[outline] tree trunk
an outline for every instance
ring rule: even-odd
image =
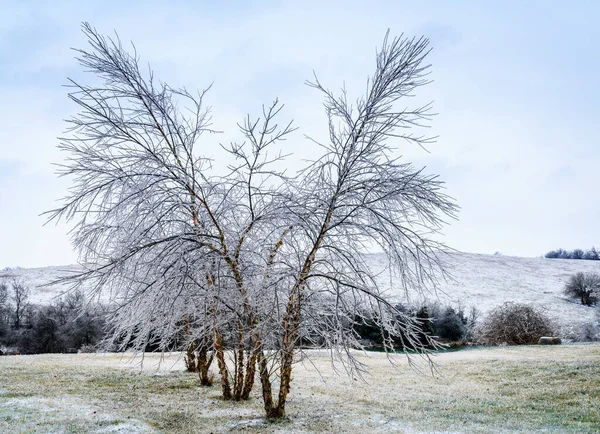
[[[214,335],[215,356],[217,359],[217,361],[221,378],[222,392],[224,400],[231,400],[232,396],[231,387],[229,381],[229,372],[226,363],[223,349],[222,344],[222,340],[219,332],[215,328]]]
[[[213,354],[208,355],[208,349],[207,345],[203,343],[198,349],[197,362],[197,371],[199,375],[201,386],[212,386],[212,379],[209,373],[209,369],[213,359]]]
[[[184,357],[184,361],[186,368],[188,372],[196,372],[197,370],[197,364],[196,360],[195,347],[194,343],[190,343],[186,350],[186,353]]]
[[[292,368],[294,353],[300,320],[300,303],[299,301],[300,295],[297,291],[296,294],[292,293],[284,321],[284,334],[282,340],[282,349],[283,353],[280,371],[280,386],[278,399],[278,403],[274,417],[283,417],[285,414],[285,405],[290,389]]]
[[[249,356],[247,361],[246,370],[246,374],[245,378],[244,385],[241,397],[242,400],[248,400],[252,389],[253,388],[256,371],[256,367],[257,357],[256,351],[253,351]]]
[[[235,372],[234,385],[233,396],[234,400],[238,401],[242,399],[242,393],[243,393],[245,373],[244,358],[245,351],[244,344],[244,328],[242,322],[238,320],[238,348],[236,352],[235,361]]]
[[[283,323],[284,333],[282,339],[282,358],[280,370],[280,384],[277,405],[274,405],[272,390],[272,385],[269,376],[267,362],[262,349],[258,352],[258,357],[260,368],[260,373],[263,395],[264,407],[268,418],[281,418],[285,416],[285,406],[290,389],[294,352],[300,319],[300,310],[299,291],[294,291],[290,296],[287,311]]]
[[[283,417],[276,411],[279,406],[275,407],[273,401],[272,386],[268,370],[268,366],[266,358],[262,349],[262,347],[257,353],[257,359],[259,366],[259,371],[261,382],[262,388],[262,392],[263,400],[265,411],[267,418],[272,418]]]

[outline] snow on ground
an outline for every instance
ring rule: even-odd
[[[437,292],[432,291],[425,296],[430,300],[438,300],[443,304],[461,305],[468,309],[473,305],[483,314],[507,301],[537,304],[545,309],[562,327],[571,326],[576,334],[579,324],[595,321],[595,309],[583,306],[566,298],[562,293],[566,280],[576,272],[600,272],[600,261],[513,257],[509,256],[462,253],[455,253],[445,259],[446,267],[454,279],[441,283]],[[78,266],[68,266],[0,271],[0,281],[19,278],[31,287],[30,303],[48,303],[68,289],[65,285],[57,285],[50,287],[42,286],[66,274],[76,272]],[[382,255],[372,254],[369,261],[377,269],[383,269],[384,259]],[[397,298],[406,297],[402,290],[393,287],[390,292]],[[387,286],[385,273],[382,273],[381,282]],[[415,293],[409,295],[412,301],[419,299]]]
[[[27,285],[30,289],[29,303],[38,304],[50,304],[55,298],[59,297],[68,290],[68,286],[63,284],[62,285],[46,286],[50,283],[66,276],[74,274],[81,270],[79,266],[75,265],[69,265],[67,266],[57,266],[34,268],[17,268],[0,271],[0,281],[11,281],[15,278]]]
[[[24,425],[20,431],[25,432],[85,432],[108,433],[125,433],[134,434],[155,432],[146,423],[133,419],[125,420],[114,414],[101,411],[92,406],[82,403],[80,399],[62,396],[58,398],[27,397],[21,398],[0,399],[0,410],[0,414],[9,414],[14,415],[14,420],[9,416],[4,418],[3,422],[8,422],[8,427],[14,428],[10,425]]]

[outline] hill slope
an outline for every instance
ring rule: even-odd
[[[562,293],[565,282],[571,275],[579,271],[600,273],[600,261],[571,260],[538,258],[527,258],[464,253],[456,253],[445,259],[446,267],[454,279],[440,283],[439,291],[426,294],[425,298],[432,300],[438,299],[443,304],[461,305],[467,308],[473,306],[483,313],[507,301],[534,303],[543,307],[561,326],[570,328],[576,331],[581,323],[590,322],[595,319],[595,309],[583,306],[566,298]],[[65,286],[43,287],[41,286],[67,273],[76,271],[78,266],[68,266],[0,271],[0,280],[19,278],[31,287],[30,301],[36,303],[48,303],[67,289]],[[405,294],[393,288],[389,290],[396,299],[416,301],[422,297],[415,294]],[[373,254],[370,259],[375,268],[383,269],[383,255]]]
[[[594,321],[596,316],[596,308],[584,306],[567,298],[563,293],[564,286],[569,277],[577,272],[600,272],[600,261],[530,258],[464,253],[458,253],[448,257],[445,261],[447,270],[452,275],[452,279],[441,283],[438,292],[424,295],[431,300],[439,299],[442,304],[461,305],[467,308],[474,306],[483,314],[507,301],[539,305],[546,310],[550,317],[556,320],[562,328],[568,328],[572,332],[578,333],[581,324]]]

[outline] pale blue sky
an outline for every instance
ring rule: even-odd
[[[600,158],[600,88],[598,82],[600,63],[600,2],[592,1],[448,1],[332,2],[308,1],[213,2],[64,2],[0,1],[0,267],[57,265],[75,262],[64,225],[43,227],[40,213],[53,207],[69,186],[68,180],[56,178],[51,162],[60,162],[63,157],[54,147],[66,124],[62,120],[76,112],[63,87],[68,77],[88,81],[74,60],[70,47],[82,47],[86,42],[79,29],[80,21],[89,21],[102,33],[118,32],[123,41],[134,41],[143,62],[149,62],[162,80],[192,89],[215,84],[208,97],[217,127],[235,133],[235,123],[247,112],[257,113],[261,105],[279,97],[286,105],[284,116],[295,119],[300,131],[285,144],[298,158],[309,155],[312,149],[301,133],[322,136],[326,124],[319,95],[302,84],[315,70],[326,85],[337,89],[344,82],[354,96],[363,90],[365,77],[373,70],[375,47],[379,45],[388,27],[393,34],[424,35],[432,40],[433,83],[419,95],[423,99],[434,99],[436,116],[431,131],[440,137],[429,153],[401,144],[398,152],[446,181],[449,192],[461,205],[460,219],[445,230],[447,244],[467,252],[538,256],[551,249],[600,246],[600,203],[598,193]],[[207,153],[219,158],[214,149],[218,140],[227,141],[227,134],[203,145]]]

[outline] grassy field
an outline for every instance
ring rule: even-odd
[[[524,432],[600,433],[600,344],[578,344],[552,347],[507,347],[468,350],[443,354],[437,357],[442,377],[437,378],[415,373],[401,357],[393,367],[384,354],[372,353],[360,357],[373,368],[364,382],[335,373],[325,353],[309,352],[311,361],[296,365],[288,409],[289,419],[275,423],[266,422],[262,417],[262,406],[258,386],[251,401],[246,403],[225,402],[220,399],[219,387],[200,388],[195,375],[185,373],[179,355],[146,355],[143,366],[126,356],[112,354],[100,355],[53,355],[0,357],[0,432],[20,433],[75,432],[132,433],[155,432],[198,433],[239,432],[327,432],[338,433],[397,432],[478,433]]]

